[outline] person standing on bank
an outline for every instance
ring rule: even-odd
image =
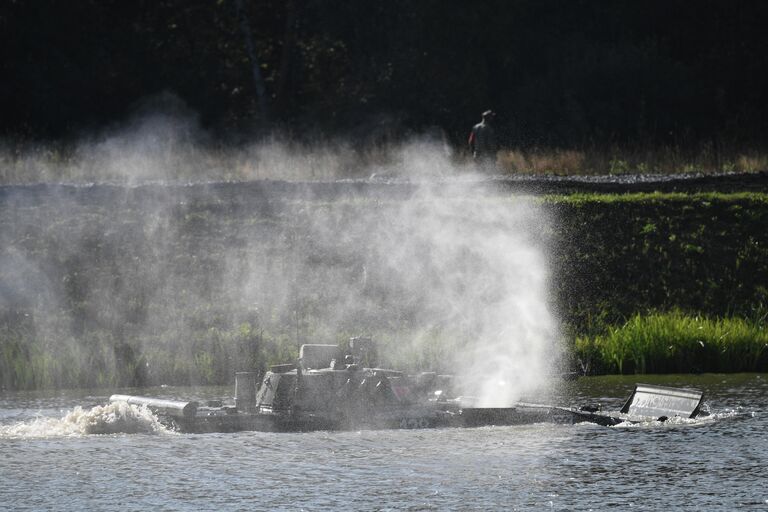
[[[485,165],[495,164],[498,147],[496,133],[493,125],[496,114],[492,110],[488,110],[482,113],[482,121],[474,126],[469,136],[469,148],[476,162]]]

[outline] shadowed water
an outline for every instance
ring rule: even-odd
[[[723,510],[768,508],[765,467],[768,456],[768,375],[705,375],[687,376],[639,377],[645,383],[694,386],[703,390],[710,419],[609,428],[592,425],[535,425],[465,429],[370,431],[281,434],[250,432],[234,434],[180,435],[154,427],[152,420],[134,411],[125,428],[132,433],[88,434],[72,425],[88,424],[83,415],[108,423],[120,411],[90,408],[97,403],[105,404],[109,390],[99,393],[4,394],[0,401],[0,504],[10,510],[521,510],[603,510],[617,506],[637,510]],[[601,402],[606,409],[619,408],[637,377],[585,378],[561,390],[560,403]],[[226,397],[231,391],[221,388],[189,389],[166,388],[146,391],[155,395],[199,398]]]

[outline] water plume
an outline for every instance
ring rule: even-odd
[[[337,343],[357,334],[370,334],[381,342],[382,362],[400,368],[458,374],[458,391],[485,406],[511,405],[519,398],[546,388],[558,366],[560,348],[558,327],[549,296],[550,217],[533,199],[498,192],[436,134],[396,146],[362,149],[344,141],[318,146],[268,140],[230,149],[212,149],[194,114],[161,111],[142,114],[126,126],[84,141],[72,159],[41,175],[62,173],[111,186],[34,189],[7,187],[0,203],[0,305],[19,336],[6,353],[13,355],[0,384],[7,387],[143,385],[169,383],[197,384],[226,383],[234,372],[290,359],[300,343]],[[18,279],[20,269],[30,269],[31,278]],[[294,188],[268,178],[297,181]]]
[[[547,262],[547,215],[529,199],[516,197],[498,198],[460,187],[439,195],[427,187],[407,201],[373,215],[376,221],[356,227],[346,226],[348,236],[355,238],[354,229],[360,229],[359,242],[368,248],[365,264],[367,285],[403,306],[400,317],[408,318],[413,330],[398,342],[410,345],[410,354],[429,352],[431,343],[437,343],[439,354],[434,358],[444,372],[458,373],[458,391],[475,398],[478,406],[509,406],[526,394],[543,392],[552,380],[559,357],[557,320],[550,310]],[[392,307],[382,303],[377,308]],[[359,296],[351,289],[350,296]]]
[[[89,409],[78,406],[67,413],[61,418],[41,417],[33,420],[6,425],[0,425],[0,438],[77,437],[87,435],[153,433],[168,432],[155,415],[145,407],[136,406],[125,403],[111,403],[103,406],[96,406]]]

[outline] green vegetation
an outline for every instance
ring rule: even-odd
[[[768,195],[760,193],[702,194],[581,194],[541,199],[555,211],[556,229],[552,263],[554,276],[553,285],[562,317],[574,334],[602,334],[607,326],[620,325],[637,313],[679,310],[687,313],[715,318],[732,316],[750,317],[758,306],[768,303],[768,235],[763,227],[768,224]]]
[[[325,155],[331,147],[337,152],[320,165],[300,156],[288,165],[275,166],[273,161],[260,162],[256,154],[243,149],[222,150],[194,144],[194,140],[176,141],[176,133],[170,131],[157,134],[167,153],[150,155],[151,163],[144,170],[127,172],[123,165],[110,165],[112,156],[106,153],[85,161],[77,150],[84,151],[84,146],[46,148],[40,151],[3,151],[0,144],[0,185],[52,183],[138,183],[155,180],[179,183],[202,183],[212,181],[246,181],[264,179],[306,181],[370,177],[371,169],[398,162],[400,146],[392,144],[379,145],[364,152],[354,153],[332,144],[273,146],[289,154],[315,151]],[[614,148],[610,149],[570,150],[538,148],[530,149],[501,149],[497,155],[497,165],[492,171],[494,175],[560,175],[564,176],[642,174],[678,174],[757,173],[768,170],[768,153],[762,151],[724,150],[716,155],[689,155],[678,148],[659,152]],[[470,156],[460,151],[455,151],[450,160],[459,166],[469,164]],[[126,150],[145,151],[146,148],[126,146]],[[266,159],[271,148],[265,146]]]
[[[577,253],[565,256],[569,260],[582,262],[585,281],[571,280],[560,290],[571,333],[575,341],[574,351],[586,370],[595,373],[663,373],[761,371],[768,369],[764,305],[768,304],[766,236],[761,233],[759,226],[768,220],[768,196],[761,193],[703,194],[656,193],[652,194],[577,194],[542,199],[559,208],[582,241],[566,247],[575,247]],[[591,212],[592,224],[587,225],[587,212]]]
[[[338,341],[364,332],[398,348],[396,358],[425,365],[472,332],[450,332],[450,325],[417,325],[428,304],[389,281],[393,270],[379,260],[370,266],[364,238],[343,230],[365,214],[383,221],[401,206],[397,199],[341,199],[294,201],[264,193],[243,180],[346,178],[368,174],[367,160],[380,168],[387,149],[434,139],[452,147],[456,159],[464,161],[467,133],[485,108],[496,109],[500,168],[512,173],[600,174],[765,171],[768,166],[768,72],[764,2],[707,2],[692,17],[689,2],[508,2],[224,0],[160,0],[149,2],[39,0],[35,2],[6,2],[0,12],[4,80],[0,82],[0,183],[240,181],[237,192],[144,187],[128,191],[98,186],[48,195],[46,186],[0,189],[0,389],[228,382],[233,371],[286,360],[301,341]],[[553,219],[536,236],[550,248],[552,303],[563,323],[568,340],[602,340],[618,327],[659,311],[679,318],[750,319],[768,303],[768,197],[764,194],[590,194],[539,198]],[[598,341],[587,355],[599,371],[661,371],[661,366],[633,359],[597,358]],[[323,285],[336,277],[358,279],[363,303],[344,303],[346,289]],[[397,340],[421,332],[428,350],[416,354]],[[310,227],[321,218],[340,239],[316,240]],[[734,370],[749,366],[736,349],[717,363]],[[502,197],[468,197],[468,209],[484,201],[508,201]],[[284,141],[257,155],[260,141]],[[320,150],[303,158],[306,146]],[[325,152],[339,170],[326,166]]]
[[[505,149],[498,153],[498,165],[504,172],[512,174],[596,175],[649,174],[682,174],[694,172],[707,174],[716,173],[747,173],[768,170],[768,155],[761,151],[745,151],[734,148],[717,152],[705,151],[690,152],[678,147],[642,150],[635,148],[600,148],[595,147],[588,149],[549,149],[543,148],[519,149]]]
[[[354,335],[369,334],[391,348],[392,363],[433,368],[442,351],[450,351],[473,333],[452,331],[450,325],[434,325],[425,330],[418,322],[429,305],[391,285],[387,266],[367,265],[362,297],[368,304],[349,303],[345,288],[323,285],[360,275],[369,256],[359,233],[318,241],[307,227],[317,222],[341,228],[359,223],[359,218],[387,219],[403,204],[397,199],[254,200],[254,192],[244,189],[225,200],[206,195],[205,199],[171,198],[161,204],[124,197],[78,201],[52,200],[6,201],[0,205],[0,285],[0,388],[9,389],[230,382],[235,370],[258,368],[292,358],[301,342],[342,342]],[[737,371],[765,369],[764,309],[768,301],[768,194],[760,193],[706,194],[581,194],[537,198],[553,219],[538,235],[550,248],[552,304],[563,322],[566,339],[575,344],[575,352],[593,372]],[[515,201],[507,197],[472,197],[464,199],[467,208],[480,201]],[[416,330],[424,337],[418,348],[400,345],[402,339],[411,339]],[[294,262],[306,256],[300,273],[292,271]],[[247,282],[255,271],[260,277],[260,287]]]
[[[232,134],[249,137],[273,130],[304,136],[349,134],[359,143],[410,139],[413,133],[441,131],[456,146],[464,148],[468,131],[485,108],[497,109],[505,146],[535,153],[535,148],[597,148],[619,173],[642,161],[652,168],[656,159],[636,158],[648,148],[669,148],[686,163],[695,165],[700,155],[724,167],[745,148],[765,151],[768,83],[764,2],[711,2],[698,6],[694,17],[688,2],[565,2],[557,0],[526,2],[452,2],[396,0],[316,1],[276,0],[159,0],[152,2],[38,0],[34,2],[5,2],[0,19],[4,79],[0,84],[0,136],[59,140],[109,127],[132,114],[151,115],[164,103],[157,92],[168,91],[179,99],[170,112],[199,114],[200,125],[226,141]],[[633,150],[613,155],[614,146]]]
[[[587,371],[601,374],[721,372],[768,372],[768,334],[765,312],[753,319],[737,318],[714,319],[685,315],[678,311],[668,313],[653,313],[646,315],[636,314],[623,325],[609,328],[605,334],[592,337],[578,336],[575,342],[575,353]]]

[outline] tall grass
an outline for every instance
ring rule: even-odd
[[[61,143],[43,145],[21,142],[15,145],[0,141],[0,185],[40,183],[87,183],[100,182],[115,183],[240,181],[274,179],[286,181],[369,177],[372,170],[397,169],[404,149],[397,146],[368,147],[361,151],[351,151],[346,145],[326,144],[310,147],[288,142],[245,148],[209,148],[178,140],[170,133],[160,137],[159,142],[147,136],[152,143],[147,147],[131,145],[132,139],[109,139],[100,145],[68,145]],[[540,175],[545,174],[569,175],[717,173],[732,172],[744,173],[768,170],[768,153],[764,149],[717,147],[710,143],[691,148],[672,146],[615,148],[559,148],[555,147],[503,148],[497,155],[498,169],[504,173]],[[457,150],[453,155],[460,161],[468,156]]]
[[[667,174],[700,173],[709,174],[733,172],[748,173],[768,170],[768,156],[765,152],[752,150],[714,151],[711,147],[705,146],[695,151],[672,147],[664,147],[649,149],[564,149],[552,148],[508,149],[500,151],[498,155],[498,165],[504,172],[528,174],[587,175],[618,174]]]
[[[766,371],[768,367],[768,334],[765,323],[765,315],[749,319],[735,317],[714,319],[687,315],[677,311],[666,313],[638,314],[630,318],[624,325],[609,328],[605,334],[591,337],[583,336],[576,337],[575,348],[577,356],[592,373],[676,373]]]

